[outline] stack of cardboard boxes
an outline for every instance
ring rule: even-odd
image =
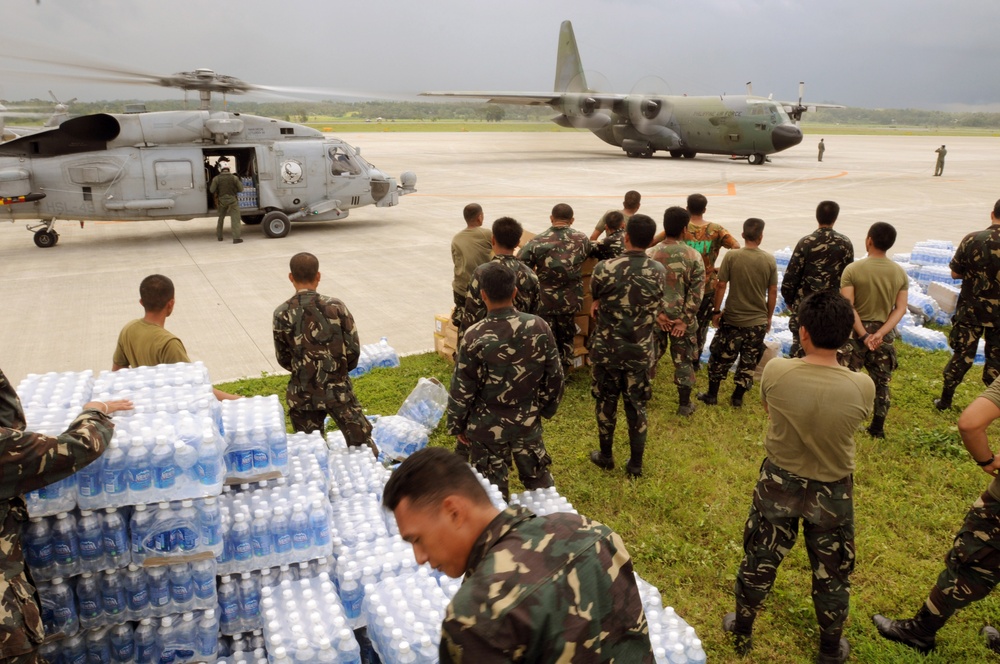
[[[584,296],[582,308],[575,316],[575,323],[577,331],[574,341],[574,357],[572,365],[574,369],[589,365],[587,344],[594,322],[590,315],[593,302],[591,291],[591,278],[594,268],[598,262],[596,258],[589,258],[583,262],[581,269],[583,280],[583,290]]]
[[[452,322],[452,314],[439,314],[435,316],[434,343],[435,352],[443,359],[450,363],[454,363],[454,356],[456,352],[458,343],[458,329]]]

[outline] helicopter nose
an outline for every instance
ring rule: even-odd
[[[772,143],[776,151],[781,151],[799,144],[803,140],[803,135],[799,127],[790,124],[776,126],[772,132]]]

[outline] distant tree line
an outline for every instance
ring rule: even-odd
[[[322,118],[340,118],[359,121],[382,119],[386,120],[461,121],[546,121],[558,113],[547,107],[487,104],[479,102],[379,101],[345,102],[331,101],[305,102],[301,101],[257,102],[230,99],[225,106],[226,110],[300,122],[318,121]],[[972,112],[959,113],[916,109],[869,109],[852,107],[843,109],[818,109],[803,116],[804,122],[856,125],[992,128],[1000,129],[1000,113]],[[199,101],[192,96],[186,104],[183,100],[117,100],[73,103],[70,114],[77,115],[104,112],[123,112],[127,104],[144,103],[148,111],[198,109]],[[21,101],[2,101],[13,110],[16,106],[51,106],[50,100],[32,99]],[[8,118],[7,124],[37,124],[38,120]],[[223,100],[217,95],[213,100],[213,110],[223,110]]]

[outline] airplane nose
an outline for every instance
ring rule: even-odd
[[[781,125],[774,128],[772,134],[772,143],[776,151],[781,151],[802,143],[803,135],[799,127],[791,124]]]

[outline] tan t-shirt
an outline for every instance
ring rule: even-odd
[[[453,291],[464,296],[466,292],[473,273],[478,266],[489,261],[491,257],[492,249],[491,241],[492,237],[491,230],[481,227],[466,228],[454,236],[451,245],[451,249],[454,267]]]
[[[841,287],[854,286],[854,307],[862,321],[870,321],[885,322],[892,311],[899,291],[908,291],[908,279],[905,271],[895,262],[888,258],[867,258],[855,262],[847,266],[841,277]]]
[[[121,330],[113,357],[113,363],[121,367],[154,366],[160,364],[167,364],[190,361],[185,348],[180,339],[162,327],[137,318],[129,323]]]
[[[608,215],[613,212],[622,212],[624,219],[621,228],[625,229],[625,226],[630,219],[632,215],[629,215],[619,210],[608,210],[600,218],[594,230],[601,233],[606,231],[607,224],[606,220]]]
[[[769,460],[787,471],[806,478],[827,482],[838,481],[855,471],[855,447],[854,434],[859,424],[871,415],[875,391],[874,383],[866,374],[851,372],[848,368],[813,365],[800,358],[794,359],[776,358],[765,366],[761,380],[762,399],[769,411],[769,424],[765,439],[765,449]]]
[[[725,302],[723,319],[726,324],[737,327],[746,327],[767,324],[770,313],[767,309],[767,295],[769,287],[777,285],[777,271],[775,259],[772,255],[756,247],[745,247],[740,249],[729,251],[724,257],[718,273],[718,281],[729,283],[729,293]]]

